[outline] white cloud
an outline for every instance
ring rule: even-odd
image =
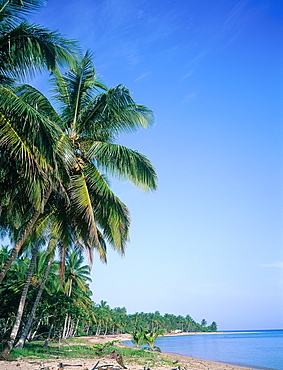
[[[134,82],[136,82],[148,76],[150,74],[148,73],[144,73],[144,74],[135,79]]]
[[[187,73],[182,77],[185,79],[189,78],[193,75],[194,71],[192,68],[188,73]]]
[[[188,102],[192,100],[196,97],[197,93],[196,92],[192,92],[192,93],[185,95],[183,99],[182,98],[181,103],[183,103],[183,104]]]

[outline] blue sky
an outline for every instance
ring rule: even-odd
[[[148,130],[119,138],[120,142],[147,155],[155,166],[159,179],[159,188],[157,192],[145,194],[129,184],[112,181],[113,188],[130,209],[132,218],[131,237],[124,259],[109,249],[107,265],[102,265],[96,255],[92,270],[93,301],[106,300],[111,307],[126,307],[128,313],[157,311],[183,315],[190,314],[197,322],[204,318],[210,323],[215,320],[221,329],[250,329],[283,328],[283,307],[282,196],[282,109],[282,19],[283,3],[279,0],[92,0],[49,0],[44,8],[33,17],[33,21],[78,40],[84,50],[90,48],[94,53],[94,61],[101,80],[108,86],[123,84],[131,90],[136,101],[151,108],[155,115],[155,125]],[[44,92],[48,89],[41,77],[32,82]]]

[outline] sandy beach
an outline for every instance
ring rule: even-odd
[[[102,358],[97,358],[55,359],[40,360],[28,358],[22,359],[18,359],[14,361],[0,361],[0,370],[55,370],[60,369],[60,363],[62,363],[64,369],[71,370],[79,369],[86,370],[92,370],[99,360],[98,366],[97,364],[99,370],[119,370],[123,368],[114,360],[106,356]],[[176,370],[189,370],[248,370],[247,368],[215,362],[214,362],[168,353],[162,353],[161,356],[174,362]],[[130,334],[123,334],[119,335],[111,335],[95,337],[81,337],[81,339],[87,340],[88,344],[104,343],[115,340],[124,341],[131,339]],[[159,365],[157,360],[154,366],[148,363],[148,370],[171,370],[175,368],[168,365],[160,364]],[[124,357],[124,363],[127,369],[132,370],[144,370],[144,366],[128,361]]]

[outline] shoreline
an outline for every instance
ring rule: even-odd
[[[57,370],[60,363],[62,363],[67,366],[71,370],[77,368],[77,366],[84,370],[91,370],[97,362],[98,358],[81,358],[59,359],[41,359],[24,358],[13,361],[0,361],[0,370],[14,370],[17,368],[20,370],[39,370],[45,367],[51,370]],[[182,370],[256,370],[256,368],[250,367],[244,367],[239,365],[205,360],[182,355],[173,353],[163,352],[159,354],[162,358],[175,363],[174,370],[178,370],[178,366]],[[121,334],[119,335],[114,335],[85,337],[78,337],[78,339],[82,339],[86,341],[91,345],[96,344],[102,344],[116,340],[121,342],[121,346],[126,346],[123,342],[131,340],[131,334]],[[108,366],[112,365],[112,370],[117,370],[121,369],[114,360],[106,356],[99,360],[99,366],[108,365]],[[128,370],[144,370],[144,366],[140,364],[131,362],[127,363],[127,359],[124,360],[125,364]],[[155,365],[149,367],[153,370],[173,370],[171,366],[158,364],[158,359]],[[192,335],[196,335],[196,333],[174,333],[164,336]],[[202,334],[208,334],[206,333],[197,333],[197,335]]]

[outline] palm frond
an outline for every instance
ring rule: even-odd
[[[34,172],[34,168],[46,172],[51,169],[56,170],[57,166],[60,165],[67,160],[67,165],[74,161],[72,150],[67,138],[61,130],[59,125],[60,119],[56,112],[52,107],[47,99],[38,91],[27,84],[16,89],[14,93],[10,90],[4,87],[0,87],[0,114],[2,111],[0,143],[6,150],[10,150],[15,157],[26,166],[26,170]],[[61,157],[61,161],[57,162],[59,157]]]
[[[122,85],[118,85],[117,87],[110,89],[106,92],[98,95],[93,99],[83,114],[84,130],[95,135],[94,139],[99,140],[103,140],[98,135],[100,131],[103,136],[107,135],[112,140],[121,134],[134,132],[141,128],[146,128],[153,123],[154,118],[151,110],[144,106],[136,104],[131,95],[129,90]]]
[[[123,254],[125,250],[125,245],[129,238],[129,232],[130,220],[129,211],[125,204],[115,195],[104,178],[93,164],[89,163],[84,170],[86,181],[94,210],[95,218],[103,231],[103,234],[106,239],[115,250]]]
[[[71,184],[69,190],[70,202],[71,200],[70,207],[71,216],[76,222],[76,229],[79,230],[79,233],[86,244],[89,243],[95,248],[100,249],[101,247],[99,242],[95,220],[92,206],[88,189],[84,177],[78,174],[71,177]]]
[[[83,121],[79,118],[82,116],[82,112],[93,98],[93,94],[98,88],[107,89],[95,78],[96,72],[91,58],[91,54],[88,50],[81,61],[63,75],[56,73],[52,81],[55,85],[55,89],[53,91],[55,94],[54,98],[62,104],[62,118],[65,122],[66,128],[71,129],[74,136],[74,131],[79,131]]]
[[[0,22],[4,22],[3,21],[7,22],[18,21],[22,19],[27,15],[34,12],[44,5],[45,1],[43,0],[2,0],[0,6]]]
[[[0,35],[0,52],[1,56],[0,67],[0,75],[12,78],[24,79],[28,77],[32,77],[37,73],[44,70],[55,70],[58,65],[63,66],[74,64],[74,55],[78,55],[78,48],[76,42],[67,40],[60,33],[51,31],[36,25],[30,24],[27,22],[23,22],[16,27],[2,28]]]
[[[34,180],[37,178],[45,178],[45,173],[49,171],[49,166],[45,159],[41,156],[36,147],[30,146],[26,143],[25,139],[21,138],[17,132],[12,126],[10,122],[6,119],[4,115],[0,112],[0,146],[1,150],[5,151],[10,153],[13,158],[17,161],[22,164],[22,172],[25,177],[29,177],[32,175]]]
[[[157,175],[151,163],[145,156],[138,152],[121,145],[102,142],[95,142],[89,150],[89,154],[98,165],[101,168],[111,175],[123,180],[129,180],[138,187],[146,191],[157,189]]]

